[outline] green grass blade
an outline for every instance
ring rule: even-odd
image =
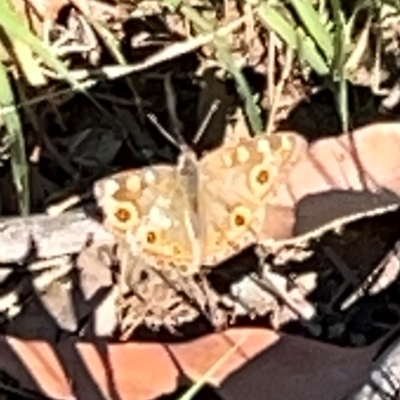
[[[249,121],[251,128],[256,134],[260,134],[263,130],[263,126],[261,118],[261,111],[257,104],[246,79],[242,72],[237,66],[230,51],[221,44],[216,44],[217,48],[217,57],[231,75],[232,75],[236,82],[238,90],[244,101],[245,111]]]
[[[3,107],[10,106],[14,106],[11,111],[2,115],[6,129],[9,136],[10,146],[11,165],[12,173],[21,215],[25,216],[29,214],[29,201],[30,199],[29,186],[28,165],[26,156],[24,135],[21,123],[17,109],[15,105],[15,100],[10,81],[4,64],[0,62],[0,111]]]
[[[6,54],[5,59],[11,59],[12,62],[17,65],[18,69],[24,76],[31,86],[42,86],[47,82],[46,78],[43,74],[38,61],[34,56],[29,46],[18,40],[16,40],[12,37],[6,36],[0,26],[0,33],[3,33],[0,37],[0,45]]]
[[[286,19],[281,10],[264,2],[259,7],[257,11],[260,19],[268,29],[272,29],[292,50],[297,52],[302,60],[308,63],[315,72],[322,76],[329,74],[329,67],[317,49],[315,44],[311,38],[307,36],[301,29],[295,29],[290,22]]]
[[[331,73],[335,81],[337,81],[339,85],[339,91],[335,93],[338,109],[342,124],[342,128],[346,133],[349,128],[348,94],[346,71],[345,70],[345,64],[347,51],[350,47],[351,43],[350,34],[346,29],[345,18],[341,5],[340,0],[331,0],[335,28],[334,31],[334,39],[335,55]]]
[[[80,89],[80,83],[71,77],[68,70],[65,66],[42,41],[31,32],[21,21],[21,19],[14,10],[10,8],[7,2],[0,2],[0,27],[2,27],[7,35],[15,40],[19,40],[29,46],[33,52],[39,56],[49,67],[54,69],[60,76],[68,81],[73,88]]]
[[[258,13],[261,20],[267,27],[271,29],[277,34],[288,44],[293,50],[297,50],[297,43],[296,32],[294,28],[290,22],[286,19],[281,10],[266,3],[262,3],[258,9]]]
[[[227,70],[234,79],[236,83],[239,92],[244,102],[245,111],[249,121],[252,130],[257,134],[261,133],[263,129],[263,126],[261,118],[261,110],[257,105],[246,79],[241,70],[237,66],[233,56],[232,56],[227,39],[222,35],[216,34],[214,42],[213,42],[216,49],[216,56],[219,62],[220,66]],[[216,30],[211,22],[207,20],[195,9],[186,5],[182,5],[180,8],[180,12],[193,23],[200,32],[215,33]]]
[[[4,32],[1,28],[3,19],[8,17],[0,14],[0,31],[3,35],[0,36],[0,40],[3,39],[4,50],[9,58],[12,58],[12,61],[16,63],[29,83],[33,86],[43,86],[46,82],[46,78],[43,74],[38,61],[34,56],[29,46],[12,36],[8,35],[4,36]],[[28,26],[26,20],[22,18],[19,18],[20,23],[26,27]],[[7,7],[11,8],[12,6],[11,0],[5,0]]]
[[[182,3],[182,0],[164,0],[163,2],[172,12],[176,12],[179,7]]]
[[[247,339],[245,336],[241,341],[237,343],[209,368],[203,376],[184,394],[177,400],[191,400],[196,394],[227,360],[234,354]]]
[[[334,49],[332,41],[329,33],[323,24],[321,16],[317,12],[312,5],[310,0],[290,0],[291,3],[307,31],[314,41],[320,48],[329,64],[334,55]]]
[[[3,2],[0,1],[0,27],[8,37],[21,42],[28,46],[34,54],[41,58],[41,60],[57,73],[59,78],[65,79],[72,87],[75,90],[82,92],[97,108],[103,112],[107,112],[87,90],[85,83],[81,83],[75,79],[73,75],[63,63],[53,53],[52,49],[46,45],[26,27],[17,13],[13,9],[7,1]]]

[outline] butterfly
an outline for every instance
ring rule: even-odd
[[[196,274],[205,266],[215,266],[256,243],[261,232],[267,205],[274,192],[274,188],[285,171],[297,158],[300,149],[298,137],[289,131],[275,134],[243,138],[234,143],[223,145],[199,158],[189,146],[183,145],[176,165],[155,165],[120,172],[97,181],[94,187],[94,195],[103,213],[105,226],[135,254],[155,268],[176,268],[186,275]]]

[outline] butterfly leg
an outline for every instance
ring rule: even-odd
[[[147,313],[146,308],[139,312],[134,312],[140,308],[137,303],[145,305],[145,300],[134,292],[135,284],[140,281],[140,275],[141,267],[138,263],[139,259],[130,252],[125,243],[121,243],[118,247],[119,273],[117,276],[117,282],[119,290],[118,303],[118,317],[121,334],[120,340],[128,340],[134,331],[143,321]]]
[[[151,272],[151,267],[135,252],[131,242],[129,246],[125,243],[121,243],[118,247],[119,273],[117,280],[119,291],[118,313],[122,340],[127,340],[139,325],[145,324],[148,319],[163,322],[163,311],[160,307],[155,295],[152,291],[155,288],[149,286],[149,281],[154,282],[149,275]]]
[[[133,255],[130,248],[121,251],[120,262],[126,264],[121,266],[120,283],[120,296],[121,302],[120,313],[120,328],[122,332],[122,339],[128,339],[137,327],[141,325],[151,329],[167,328],[173,334],[177,333],[177,328],[184,323],[193,321],[199,315],[199,309],[192,299],[199,296],[192,294],[182,280],[182,276],[175,270],[166,268],[162,270],[156,269],[139,255]]]
[[[207,319],[212,327],[219,330],[225,327],[227,322],[226,313],[220,306],[220,300],[219,296],[211,286],[204,271],[200,271],[197,275],[186,277],[181,277],[185,280],[181,281],[181,285],[184,289],[186,293],[190,298],[192,302],[194,301],[202,315]]]
[[[168,271],[157,271],[176,293],[179,294],[183,302],[189,307],[196,311],[197,315],[202,314],[209,322],[213,328],[223,328],[226,324],[226,313],[219,306],[219,296],[211,287],[204,272],[194,275],[185,276],[176,268],[172,268]]]
[[[165,268],[161,270],[154,268],[138,254],[134,254],[131,246],[127,247],[122,244],[119,249],[118,256],[120,267],[120,272],[118,281],[120,290],[119,318],[122,335],[122,339],[128,339],[139,325],[144,325],[148,327],[163,327],[169,329],[172,333],[176,333],[176,328],[180,325],[194,320],[199,314],[203,314],[214,328],[222,328],[225,324],[225,312],[218,306],[219,302],[218,294],[213,290],[203,272],[197,277],[184,275],[176,268]]]

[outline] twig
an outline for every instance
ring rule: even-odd
[[[38,215],[22,218],[7,218],[0,220],[0,263],[22,262],[33,249],[39,258],[47,258],[76,253],[80,251],[89,240],[101,244],[111,244],[114,242],[111,234],[105,231],[102,225],[94,219],[90,217],[82,210],[68,212],[58,216]]]

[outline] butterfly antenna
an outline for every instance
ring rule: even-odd
[[[195,136],[193,140],[193,144],[197,144],[200,139],[203,135],[206,129],[215,113],[218,109],[220,105],[221,101],[217,99],[218,100],[214,100],[210,107],[210,108],[197,131]]]
[[[167,106],[174,130],[175,137],[172,136],[159,122],[153,113],[149,113],[147,116],[152,123],[169,142],[181,150],[188,147],[187,146],[186,142],[180,132],[180,128],[181,124],[176,113],[176,100],[171,82],[171,75],[169,72],[164,81],[164,85],[166,93],[166,98]],[[196,145],[201,138],[215,113],[219,108],[221,101],[217,99],[211,104],[210,108],[196,133],[192,143]]]
[[[173,145],[180,149],[182,146],[177,139],[172,136],[159,122],[157,118],[154,113],[150,113],[146,115],[150,121],[166,139]]]

